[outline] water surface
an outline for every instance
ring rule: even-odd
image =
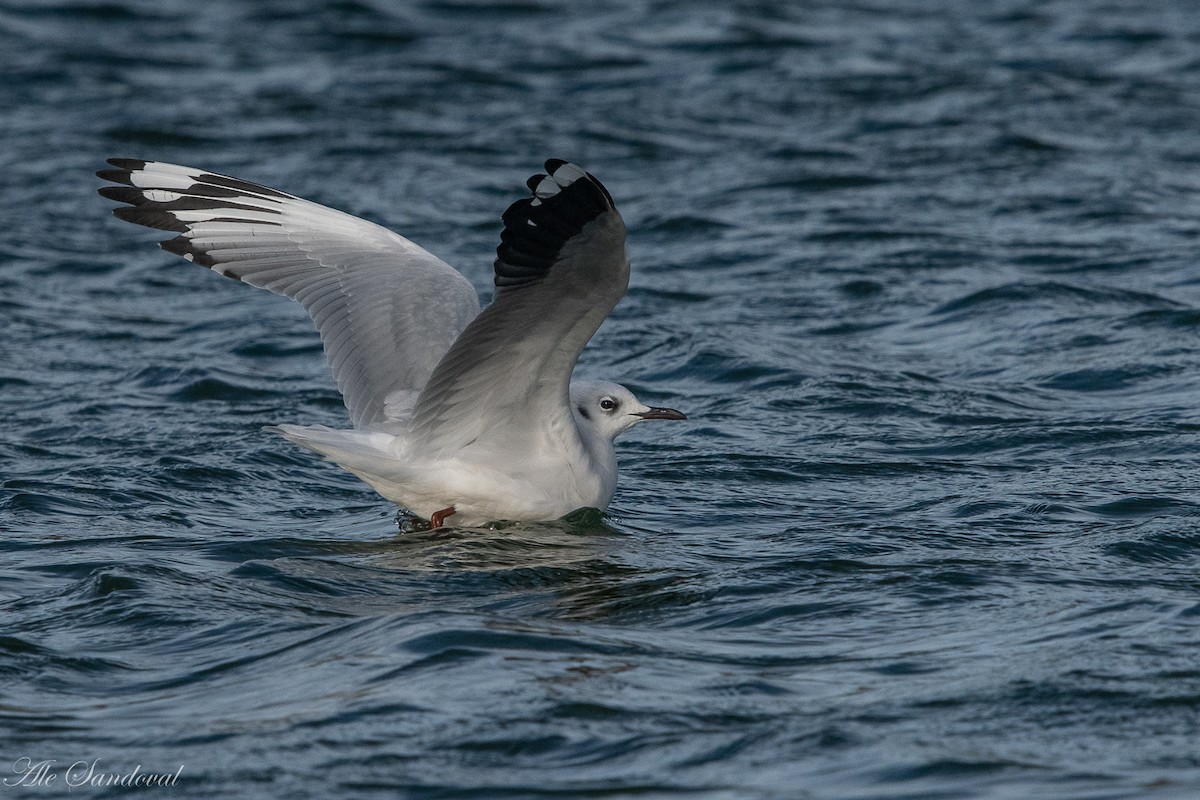
[[[177,786],[136,790],[159,797],[664,798],[1190,798],[1200,791],[1200,505],[1196,496],[1200,440],[1200,149],[1200,13],[1190,3],[1020,2],[611,3],[297,2],[0,1],[0,131],[7,150],[0,190],[0,704],[0,775],[23,759],[55,761],[57,784],[4,788],[11,797],[127,796],[122,787],[66,789],[66,768],[81,759],[113,773],[180,773]],[[393,508],[355,479],[260,429],[279,421],[344,426],[345,414],[303,310],[158,252],[154,234],[113,220],[92,174],[109,155],[177,161],[258,181],[385,223],[461,268],[486,295],[502,211],[547,156],[582,162],[611,189],[631,229],[632,289],[585,354],[579,373],[622,380],[648,401],[686,410],[690,423],[640,427],[619,443],[623,479],[610,514],[488,531],[400,532]]]

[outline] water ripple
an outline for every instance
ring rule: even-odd
[[[98,759],[115,771],[182,771],[178,797],[671,797],[770,800],[794,797],[1193,797],[1200,784],[1194,749],[1196,580],[1197,322],[1194,105],[1200,13],[1176,0],[1146,10],[1100,2],[881,3],[618,3],[608,6],[446,0],[410,5],[338,0],[227,2],[53,0],[0,7],[7,178],[1,184],[0,357],[0,619],[0,739],[13,758]],[[112,222],[92,174],[109,154],[187,162],[247,177],[387,224],[456,265],[488,296],[500,212],[540,160],[553,155],[582,161],[612,189],[630,228],[632,289],[586,353],[580,373],[620,378],[653,402],[686,410],[687,425],[631,432],[619,442],[623,478],[610,513],[477,532],[417,530],[352,477],[260,429],[279,422],[344,425],[345,412],[303,312],[156,251],[153,237]]]

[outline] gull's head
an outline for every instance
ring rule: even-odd
[[[580,426],[610,441],[634,425],[647,420],[683,420],[687,417],[676,409],[648,406],[642,403],[627,389],[619,384],[603,381],[581,381],[571,384],[570,397],[575,418]]]

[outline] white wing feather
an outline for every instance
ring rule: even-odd
[[[569,380],[581,350],[626,291],[629,275],[625,226],[607,191],[594,177],[572,164],[552,159],[545,165],[550,176],[536,175],[528,181],[534,196],[515,202],[504,214],[505,227],[495,266],[497,290],[494,300],[463,332],[438,365],[416,402],[410,429],[411,440],[425,452],[454,452],[471,445],[501,453],[536,450],[536,444],[521,440],[530,430],[567,432],[574,424],[569,403]]]
[[[117,216],[131,222],[177,232],[179,237],[160,243],[163,248],[225,275],[297,300],[306,308],[319,330],[329,364],[356,428],[397,429],[406,423],[418,393],[459,334],[479,312],[479,300],[470,282],[452,267],[410,241],[374,223],[256,184],[179,165],[111,158],[113,168],[96,174],[121,185],[102,188],[105,196],[131,205],[113,210]]]

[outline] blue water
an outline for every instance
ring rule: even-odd
[[[3,797],[340,798],[1046,798],[1200,797],[1200,13],[1194,2],[829,0],[822,2],[512,2],[0,0],[0,220],[0,772]],[[245,177],[385,223],[458,266],[487,294],[501,213],[547,156],[578,160],[605,182],[630,224],[631,290],[585,354],[580,373],[622,380],[647,400],[687,411],[691,422],[640,427],[619,442],[623,480],[609,514],[487,531],[400,532],[394,508],[350,476],[260,429],[275,422],[344,426],[345,414],[303,310],[159,252],[155,234],[114,220],[92,174],[109,155],[169,160]],[[99,758],[96,774],[178,773],[174,787],[67,786]],[[20,767],[48,761],[42,786],[20,785]]]

